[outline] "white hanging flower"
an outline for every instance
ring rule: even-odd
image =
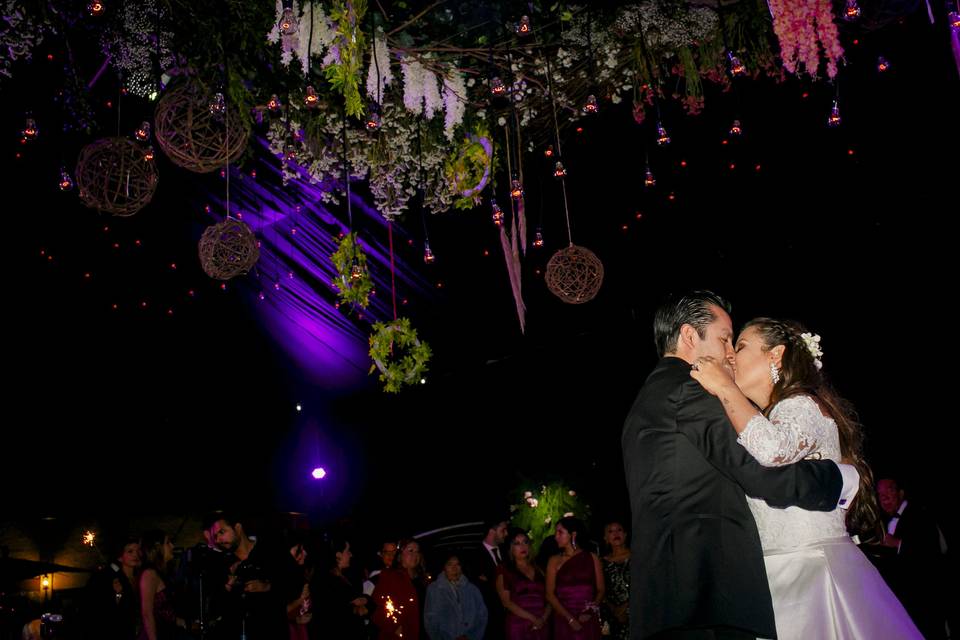
[[[574,517],[574,513],[572,512],[568,512],[563,515],[564,518],[573,517]]]
[[[524,498],[527,499],[531,498],[533,495],[531,491],[525,491],[524,494]]]
[[[403,76],[404,83],[403,100],[405,108],[409,111],[415,114],[419,114],[423,111],[424,93],[424,75],[426,71],[417,59],[406,57],[401,62],[401,69]]]
[[[423,95],[424,99],[425,115],[427,119],[432,119],[444,106],[444,99],[441,95],[440,90],[440,81],[437,75],[424,67],[423,76]]]
[[[551,516],[547,516],[544,520],[545,525],[546,524],[550,524],[552,522],[552,518]]]
[[[569,496],[573,497],[577,495],[575,490],[569,490],[568,493]]]
[[[304,73],[308,72],[308,60],[311,55],[320,55],[327,51],[323,65],[325,66],[336,59],[328,50],[336,35],[336,28],[328,18],[321,7],[311,2],[304,5],[301,12],[300,3],[294,0],[292,5],[293,13],[299,17],[299,25],[297,31],[290,35],[281,35],[278,24],[283,14],[283,0],[277,0],[276,5],[277,19],[267,35],[267,40],[272,43],[280,42],[282,48],[281,63],[288,67],[292,62],[294,53],[299,60]]]
[[[390,57],[385,35],[378,29],[375,46],[371,48],[371,56],[366,83],[367,95],[373,100],[378,100],[382,101],[385,89],[393,81],[393,76],[390,66]]]
[[[539,503],[538,499],[532,497],[527,499],[527,502],[530,507],[536,509]]]
[[[443,99],[445,115],[444,128],[445,134],[448,140],[452,141],[455,128],[462,123],[466,108],[466,86],[463,76],[458,69],[454,69],[443,78]]]

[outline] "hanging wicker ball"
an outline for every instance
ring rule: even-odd
[[[546,282],[550,291],[566,303],[579,304],[593,300],[602,285],[604,271],[602,263],[592,251],[575,245],[570,246],[555,253],[548,262],[546,273]]]
[[[228,218],[223,221],[207,228],[199,241],[199,256],[203,270],[211,279],[228,280],[236,276],[247,273],[259,259],[259,249],[257,239],[247,224],[232,218]]]
[[[241,120],[239,110],[229,105],[224,116],[214,116],[210,110],[211,95],[195,83],[187,82],[167,90],[157,104],[155,115],[155,133],[158,143],[170,160],[179,166],[198,173],[208,173],[236,160],[246,147],[250,132]]]
[[[152,198],[158,182],[158,173],[154,162],[147,159],[143,148],[128,139],[113,137],[94,141],[81,149],[75,172],[79,195],[86,206],[120,216],[131,216],[148,204]]]

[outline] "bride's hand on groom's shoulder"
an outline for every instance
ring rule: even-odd
[[[713,357],[705,356],[696,360],[692,366],[690,375],[700,383],[706,391],[716,396],[727,386],[735,386],[732,369],[728,363],[719,361]]]

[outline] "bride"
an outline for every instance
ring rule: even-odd
[[[772,508],[760,499],[747,498],[760,535],[773,603],[778,637],[782,640],[798,639],[923,638],[875,568],[854,544],[847,531],[870,537],[882,531],[872,489],[871,473],[862,456],[862,434],[849,405],[834,392],[821,375],[819,336],[808,333],[796,323],[760,317],[747,323],[739,336],[735,348],[734,378],[724,364],[708,357],[697,361],[691,373],[709,393],[719,397],[738,435],[738,442],[764,466],[788,465],[809,456],[854,464],[860,473],[861,485],[854,503],[830,512],[809,512],[796,507]]]

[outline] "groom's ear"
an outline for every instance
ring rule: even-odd
[[[690,324],[683,324],[680,329],[679,342],[691,348],[696,344],[695,338],[699,339],[699,334],[694,326]]]

